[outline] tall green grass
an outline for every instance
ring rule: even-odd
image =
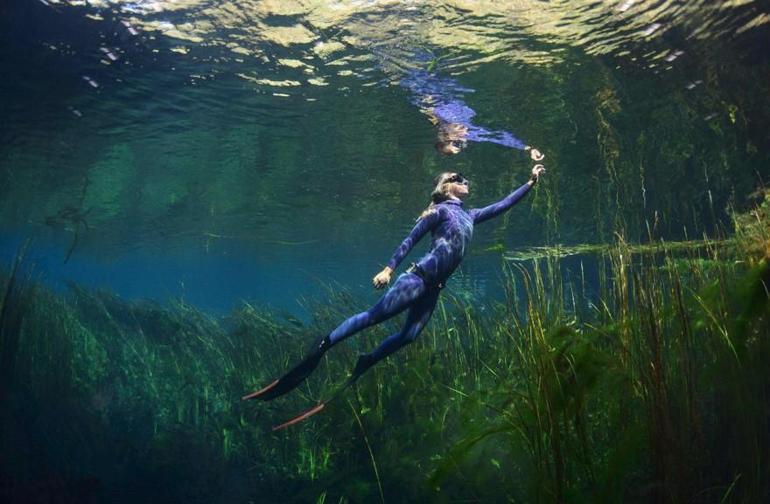
[[[309,323],[245,302],[224,319],[215,319],[178,300],[164,307],[149,301],[125,301],[110,293],[72,286],[67,296],[56,294],[20,274],[20,260],[2,280],[0,316],[0,422],[0,500],[82,502],[91,499],[113,502],[396,502],[426,500],[434,502],[765,502],[770,496],[770,394],[768,313],[767,206],[736,218],[736,234],[729,240],[681,245],[613,243],[566,258],[556,250],[504,255],[505,301],[492,304],[446,288],[432,321],[416,343],[371,370],[340,400],[304,423],[274,434],[270,429],[325,396],[344,380],[360,350],[371,348],[397,326],[386,323],[334,349],[311,379],[291,395],[270,403],[242,403],[239,396],[281,374],[299,358],[310,341],[365,305],[338,286],[329,286],[321,298],[305,303],[313,317]]]

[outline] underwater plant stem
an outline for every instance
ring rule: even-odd
[[[25,291],[25,284],[19,282],[19,277],[31,240],[27,240],[19,249],[14,259],[12,268],[9,274],[2,299],[0,299],[0,404],[3,404],[13,385],[15,363],[21,337],[22,321],[24,317]]]
[[[350,400],[347,401],[361,430],[367,449],[369,453],[375,475],[378,486],[381,503],[384,504],[385,500],[378,469],[369,440],[359,416]]]

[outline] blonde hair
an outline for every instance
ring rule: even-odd
[[[417,220],[424,218],[434,211],[436,205],[450,198],[448,187],[447,180],[453,176],[456,172],[443,172],[435,178],[436,185],[431,194],[431,201],[427,208],[420,215]]]
[[[452,143],[449,141],[439,141],[434,144],[435,149],[438,153],[445,156],[450,156],[456,153],[452,150]]]

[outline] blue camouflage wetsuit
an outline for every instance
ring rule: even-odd
[[[373,352],[360,356],[347,383],[349,385],[375,363],[415,340],[430,319],[443,284],[459,265],[466,252],[473,234],[474,225],[496,216],[509,209],[527,193],[532,186],[525,184],[500,201],[483,208],[465,211],[460,200],[447,200],[435,204],[429,213],[419,219],[411,232],[396,250],[387,265],[394,271],[417,242],[429,231],[432,236],[430,251],[397,278],[395,282],[372,308],[350,317],[330,333],[317,339],[303,360],[281,377],[260,390],[247,395],[242,399],[272,400],[298,387],[314,370],[327,350],[344,339],[366,328],[386,320],[409,308],[404,327],[384,340]],[[427,66],[429,70],[412,69],[399,77],[399,84],[411,92],[410,101],[443,125],[460,124],[468,128],[460,140],[491,142],[524,151],[527,145],[507,131],[489,130],[471,123],[476,113],[462,101],[465,94],[475,92],[453,79],[439,76],[432,70],[438,60],[428,51],[416,51],[412,59],[418,64]],[[320,402],[313,408],[280,427],[293,424],[321,410],[326,402]],[[386,62],[387,55],[381,55]]]
[[[521,199],[530,190],[531,184],[524,184],[500,201],[482,208],[465,210],[461,200],[447,200],[435,205],[430,213],[419,219],[413,229],[397,249],[388,263],[389,267],[394,270],[420,239],[430,231],[432,236],[430,251],[424,256],[407,272],[401,274],[392,286],[372,308],[348,318],[329,334],[331,346],[361,330],[386,320],[409,308],[405,325],[400,331],[389,336],[371,353],[367,355],[366,368],[373,365],[402,347],[414,341],[430,319],[441,289],[448,278],[459,265],[467,250],[472,237],[474,225],[494,217],[506,211]]]

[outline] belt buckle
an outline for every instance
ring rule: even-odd
[[[427,283],[427,279],[423,270],[418,264],[413,262],[407,269],[406,272],[415,274],[419,277],[430,287],[431,286]],[[445,287],[445,283],[443,281],[438,283],[434,285],[439,289],[443,289]]]

